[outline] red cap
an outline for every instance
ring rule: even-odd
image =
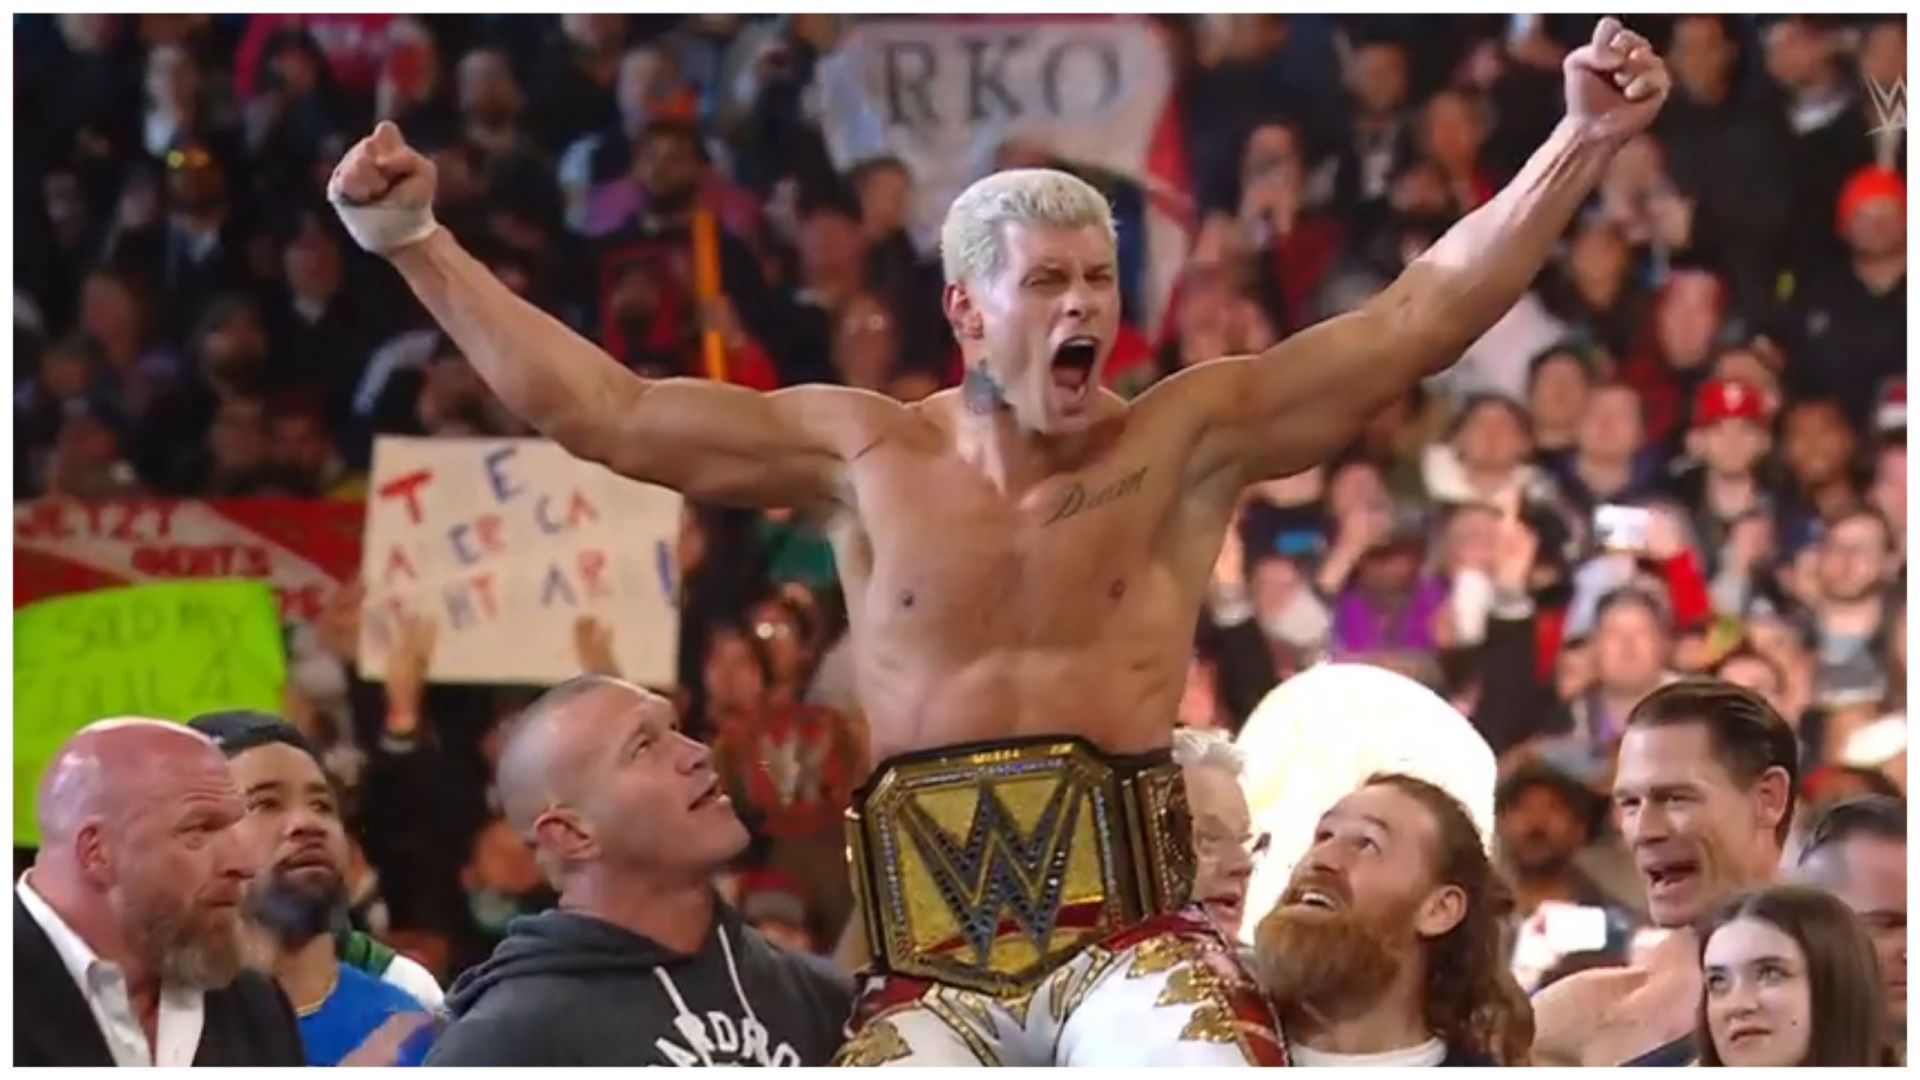
[[[1877,166],[1866,166],[1853,173],[1844,186],[1837,202],[1836,223],[1838,229],[1844,231],[1853,214],[1865,204],[1881,198],[1893,199],[1904,205],[1905,187],[1903,178],[1893,170]]]
[[[1767,423],[1767,407],[1762,392],[1751,384],[1741,380],[1731,379],[1710,379],[1702,385],[1696,397],[1693,415],[1693,427],[1702,427],[1725,420],[1745,420],[1761,424]]]

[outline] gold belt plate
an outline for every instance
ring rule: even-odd
[[[1089,745],[1078,740],[1046,741],[887,764],[848,816],[849,857],[873,955],[890,971],[999,995],[1022,994],[1086,947],[1154,913],[1185,902],[1192,875],[1190,828],[1179,770],[1170,763],[1124,775]]]

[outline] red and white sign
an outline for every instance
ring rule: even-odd
[[[14,582],[16,608],[52,596],[129,584],[178,579],[232,577],[263,579],[273,585],[288,623],[319,619],[334,588],[358,572],[364,507],[358,502],[281,499],[187,499],[135,498],[96,500],[52,498],[16,503]]]

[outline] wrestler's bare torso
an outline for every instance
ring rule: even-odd
[[[509,290],[430,218],[436,170],[387,123],[356,145],[337,166],[328,193],[361,246],[383,253],[504,404],[573,454],[704,502],[793,509],[826,523],[847,593],[858,684],[875,761],[913,750],[1019,735],[1080,734],[1113,753],[1156,749],[1168,743],[1201,596],[1239,490],[1248,483],[1292,474],[1327,458],[1418,379],[1444,369],[1509,309],[1534,277],[1621,142],[1652,122],[1669,80],[1645,40],[1606,19],[1566,63],[1569,114],[1503,192],[1457,224],[1368,304],[1295,333],[1259,356],[1202,363],[1159,382],[1130,405],[1101,390],[1048,398],[1045,369],[1073,339],[1110,349],[1120,324],[1117,256],[1107,223],[1052,227],[1016,217],[1000,223],[997,253],[950,282],[942,302],[970,372],[999,383],[983,396],[945,392],[913,406],[847,387],[801,386],[763,394],[709,380],[644,380]],[[1097,386],[1098,359],[1080,386]]]
[[[1184,680],[1199,605],[1239,489],[1228,473],[1195,476],[1189,452],[1196,433],[1163,398],[1150,393],[1130,408],[1114,397],[1081,451],[1023,488],[1004,490],[962,454],[957,428],[970,422],[957,391],[942,392],[916,405],[867,411],[874,446],[849,466],[853,505],[826,518],[849,608],[851,645],[875,763],[900,753],[979,740],[1075,733],[1116,754],[1165,747]]]
[[[1239,492],[1252,481],[1294,473],[1324,459],[1421,373],[1458,354],[1453,337],[1396,332],[1420,316],[1332,319],[1257,357],[1231,357],[1192,366],[1157,383],[1130,404],[1104,389],[1090,389],[1085,415],[1044,434],[1015,420],[1020,410],[993,390],[985,402],[950,389],[915,404],[848,387],[809,383],[764,394],[703,379],[641,380],[540,314],[510,301],[497,281],[442,231],[400,252],[393,261],[438,318],[477,345],[469,353],[501,397],[575,455],[706,503],[791,510],[826,526],[847,598],[857,689],[869,730],[869,765],[912,751],[1026,735],[1079,735],[1111,754],[1141,752],[1168,746],[1202,595]],[[1112,260],[1111,242],[1095,229],[1045,231],[1013,254],[1014,266],[1065,267],[1079,284]]]

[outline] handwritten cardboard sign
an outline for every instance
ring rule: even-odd
[[[286,672],[280,616],[273,589],[260,581],[208,580],[149,584],[85,592],[35,603],[14,612],[14,835],[16,846],[37,844],[33,805],[39,777],[61,742],[91,722],[121,715],[185,721],[202,712],[241,708],[280,712]]]
[[[675,553],[683,500],[676,492],[629,481],[540,439],[382,438],[376,443],[362,569],[367,591],[358,650],[363,677],[383,679],[401,613],[432,618],[439,627],[429,677],[438,682],[551,685],[580,673],[572,626],[588,613],[613,629],[613,651],[623,676],[644,684],[667,685],[675,680],[679,611]]]

